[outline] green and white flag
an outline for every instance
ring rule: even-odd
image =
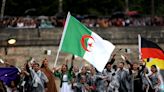
[[[67,52],[78,56],[81,57],[86,60],[95,67],[98,71],[102,72],[112,53],[115,47],[113,44],[105,40],[104,40],[99,36],[95,33],[93,32],[82,24],[75,18],[68,13],[62,37],[59,48],[59,51]]]

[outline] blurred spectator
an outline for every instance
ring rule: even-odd
[[[110,25],[109,24],[108,19],[104,18],[100,18],[99,20],[98,18],[98,23],[99,27],[106,28]]]
[[[39,28],[53,28],[53,26],[50,21],[45,19],[46,20],[42,19],[40,23]]]

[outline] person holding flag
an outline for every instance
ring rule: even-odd
[[[64,64],[60,67],[62,68],[54,68],[53,72],[54,70],[54,76],[59,78],[60,80],[60,92],[74,92],[73,83],[74,83],[73,79],[74,81],[74,74],[73,69],[74,63],[73,62],[75,58],[74,55],[73,55],[71,59],[71,66],[68,70],[68,60],[66,60],[66,64]],[[60,71],[58,70],[61,69]]]
[[[128,65],[130,65],[129,71],[130,75],[128,76],[131,76],[131,80],[132,92],[143,92],[142,85],[143,87],[142,78],[142,74],[144,71],[145,67],[145,63],[143,63],[143,62],[139,64],[140,63],[136,62],[131,63],[125,56],[125,60]]]
[[[147,61],[145,61],[148,68],[151,68],[151,75],[147,79],[150,85],[150,89],[151,91],[149,92],[161,92],[158,90],[164,90],[162,87],[164,86],[163,79],[160,73],[161,70],[162,73],[164,69],[164,51],[155,43],[144,38],[139,35],[138,36],[139,49],[140,57],[139,55],[140,59],[145,60]],[[158,72],[158,66],[159,68],[160,72],[159,70]],[[156,87],[155,85],[156,83]]]
[[[147,62],[146,61],[147,65],[146,63],[147,67],[151,68],[150,67],[155,64],[156,65],[162,70],[164,70],[164,51],[161,49],[163,48],[161,48],[155,43],[144,38],[139,35],[138,36],[139,46],[139,50],[140,56],[139,54],[139,59],[146,60]]]
[[[54,67],[54,74],[56,78],[57,76],[60,80],[60,92],[73,92],[71,84],[72,78],[72,69],[70,68],[69,70],[66,64],[63,64],[61,68],[61,72],[60,73],[59,69],[55,69]]]
[[[58,57],[59,55],[59,51],[61,51],[73,54],[78,56],[84,59],[94,66],[99,72],[102,72],[112,53],[115,47],[113,44],[103,39],[95,33],[82,24],[75,18],[68,13],[66,21],[64,28],[63,34],[60,43],[59,48],[55,62],[54,66],[56,66]]]

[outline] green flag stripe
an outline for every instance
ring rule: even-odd
[[[67,29],[66,27],[66,32],[64,37],[61,49],[61,51],[71,53],[77,55],[81,57],[83,57],[84,53],[85,55],[85,50],[83,49],[80,41],[82,37],[82,36],[88,34],[86,35],[91,35],[91,31],[82,24],[77,20],[73,17],[71,15],[70,18],[68,22]],[[87,42],[88,38],[85,42],[86,46],[87,44]]]

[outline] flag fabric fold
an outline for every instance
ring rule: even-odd
[[[81,23],[75,18],[68,13],[67,17],[66,22],[63,33],[59,48],[59,51],[61,51],[73,54],[81,57],[86,60],[91,64],[99,71],[101,72],[104,68],[110,57],[115,47],[112,43],[101,38],[100,36],[93,32]]]

